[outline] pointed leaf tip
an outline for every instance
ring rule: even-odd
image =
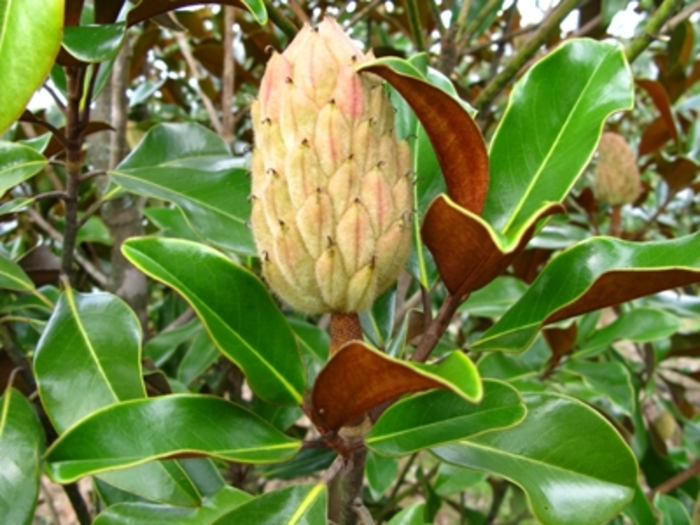
[[[376,406],[404,394],[436,388],[446,388],[454,391],[469,401],[478,402],[482,395],[482,387],[476,368],[462,352],[454,352],[437,365],[425,365],[394,359],[358,341],[351,341],[341,348],[318,374],[312,393],[312,402],[314,423],[322,429],[336,431]]]
[[[442,169],[450,197],[461,206],[477,214],[481,213],[486,197],[489,181],[489,163],[487,149],[479,128],[461,103],[443,90],[427,82],[409,62],[400,59],[390,58],[373,61],[358,69],[362,72],[371,72],[385,79],[401,94],[411,107],[422,124],[432,144]]]

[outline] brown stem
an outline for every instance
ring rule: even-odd
[[[81,121],[81,101],[83,93],[83,82],[86,68],[80,67],[66,67],[68,105],[66,109],[66,170],[67,180],[65,204],[65,228],[63,238],[63,250],[61,264],[61,272],[72,284],[73,280],[73,257],[78,229],[78,201],[82,163],[81,153],[82,147],[84,125]]]
[[[611,236],[620,238],[622,235],[622,227],[621,206],[615,204],[612,208],[611,213],[610,234]]]
[[[339,525],[355,525],[358,519],[356,500],[361,498],[367,448],[360,441],[352,450],[345,460],[345,465],[329,483],[329,507],[328,518]],[[329,330],[330,336],[330,353],[331,357],[345,344],[353,340],[362,340],[362,330],[359,317],[356,313],[344,314],[332,313]]]
[[[233,54],[234,35],[233,34],[233,26],[235,22],[235,9],[230,6],[224,6],[224,29],[222,38],[223,42],[224,56],[222,79],[221,105],[223,138],[227,144],[231,144],[234,134],[234,119],[232,103],[234,90],[235,74],[235,58]]]
[[[665,482],[653,489],[652,494],[659,493],[666,493],[676,488],[700,473],[700,460],[696,459],[690,467],[667,480]]]
[[[329,332],[330,334],[330,355],[331,357],[344,345],[348,342],[354,340],[362,340],[363,336],[359,316],[355,313],[346,314],[334,313],[331,316]]]
[[[479,110],[486,108],[495,98],[512,80],[526,63],[535,55],[550,36],[559,26],[562,20],[573,10],[581,4],[583,0],[563,0],[546,18],[537,31],[525,45],[517,53],[498,75],[494,77],[474,101],[473,106]]]
[[[455,312],[464,300],[448,294],[440,309],[436,317],[428,327],[411,359],[418,362],[425,362],[447,328]]]

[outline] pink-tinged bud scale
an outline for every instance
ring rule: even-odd
[[[251,108],[256,143],[252,163],[252,228],[261,258],[264,278],[280,298],[294,308],[309,313],[350,313],[368,309],[376,297],[395,281],[408,256],[411,236],[410,220],[413,198],[410,149],[406,143],[397,139],[394,132],[394,110],[378,76],[357,73],[358,65],[373,59],[372,53],[364,54],[333,19],[327,19],[314,29],[305,26],[285,51],[270,58],[261,85],[259,96]]]

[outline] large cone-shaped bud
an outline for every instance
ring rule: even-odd
[[[598,149],[598,162],[594,174],[594,193],[597,199],[610,205],[617,206],[634,202],[641,192],[641,181],[636,156],[622,135],[611,132],[607,132],[602,135]]]
[[[368,309],[375,298],[395,281],[409,253],[411,236],[410,219],[413,198],[410,150],[406,142],[397,140],[394,131],[394,111],[379,77],[356,73],[357,66],[373,57],[363,54],[333,19],[327,19],[315,29],[305,26],[284,52],[271,57],[261,83],[259,98],[252,105],[255,146],[252,163],[253,187],[252,229],[262,261],[264,276],[273,290],[293,308],[310,313],[336,312],[349,313]]]

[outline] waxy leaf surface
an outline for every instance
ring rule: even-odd
[[[28,0],[20,1],[2,0],[0,4],[0,87],[0,135],[4,132],[22,113],[36,89],[42,85],[60,48],[63,24],[64,0]]]
[[[39,172],[48,163],[48,159],[39,152],[29,146],[19,143],[0,141],[0,198],[8,190],[18,184],[30,178]]]
[[[80,26],[70,26],[64,29],[63,46],[74,58],[87,63],[96,63],[108,60],[116,56],[120,49],[126,33],[126,23],[121,23]]]
[[[150,460],[181,455],[207,455],[226,460],[251,463],[283,461],[291,458],[298,450],[300,445],[298,441],[283,434],[250,412],[223,399],[198,395],[169,395],[154,398],[129,401],[109,406],[83,419],[60,437],[47,452],[48,471],[56,482],[67,483],[89,474],[140,464]],[[148,440],[133,429],[148,429]]]
[[[60,297],[37,346],[34,363],[39,393],[46,412],[57,431],[61,433],[83,417],[106,406],[126,400],[143,398],[147,395],[141,378],[142,372],[140,360],[141,328],[137,317],[122,300],[108,293],[81,294],[69,289]],[[179,465],[172,461],[143,464],[128,470],[105,473],[104,480],[121,489],[152,500],[185,506],[199,505],[200,496]]]
[[[530,69],[514,88],[508,106],[493,138],[490,150],[491,182],[482,216],[493,228],[512,240],[519,237],[525,225],[547,204],[563,200],[595,151],[605,120],[613,113],[633,107],[633,82],[630,70],[619,45],[586,40],[569,40]]]
[[[408,455],[419,450],[474,436],[486,432],[503,429],[517,424],[525,417],[526,409],[517,391],[507,384],[491,380],[483,381],[484,393],[482,401],[477,404],[473,404],[449,390],[437,390],[404,399],[393,405],[384,412],[365,439],[368,446],[377,453],[394,456]]]
[[[18,264],[0,254],[0,289],[6,289],[18,291],[30,291],[34,290],[34,285],[30,278]]]
[[[60,433],[84,416],[106,405],[146,396],[141,377],[140,351],[141,337],[141,327],[135,315],[122,300],[108,293],[81,294],[68,288],[61,296],[38,343],[34,360],[38,389],[43,405],[56,430]]]
[[[360,70],[376,74],[384,78],[401,94],[411,107],[423,126],[432,144],[440,164],[451,198],[463,207],[477,214],[481,212],[489,183],[488,157],[484,140],[478,127],[461,103],[443,90],[427,82],[415,67],[407,61],[394,58],[384,58],[363,65]]]
[[[546,525],[596,525],[613,518],[632,500],[637,482],[637,465],[632,452],[610,424],[596,412],[585,405],[570,398],[552,394],[523,394],[528,413],[522,423],[506,430],[491,432],[473,438],[437,448],[433,450],[441,459],[464,467],[491,472],[510,479],[524,490],[537,520]]]
[[[197,124],[162,124],[150,130],[130,155],[110,173],[110,177],[118,184],[128,190],[138,194],[170,201],[181,209],[190,225],[202,238],[226,250],[247,255],[257,255],[250,231],[246,224],[252,209],[247,199],[250,193],[250,182],[239,161],[233,158],[227,145],[217,134]]]
[[[45,444],[44,432],[31,404],[15,389],[9,388],[1,398],[0,411],[0,522],[10,524],[29,525],[32,521],[39,490],[39,480],[41,472],[41,457]]]
[[[190,241],[150,238],[133,238],[124,243],[122,251],[133,264],[152,277],[175,289],[190,303],[219,349],[243,370],[253,391],[263,399],[276,403],[297,404],[301,402],[305,385],[304,369],[295,338],[288,324],[261,281],[256,276],[213,249]]]
[[[247,525],[265,525],[269,524],[290,525],[327,525],[327,491],[324,483],[314,485],[310,484],[295,485],[262,495],[247,503],[238,507],[228,514],[216,521],[216,525],[239,525],[243,523]]]
[[[401,395],[436,388],[451,390],[468,401],[475,403],[480,401],[483,393],[480,379],[473,363],[461,351],[455,351],[438,364],[428,365],[394,359],[358,341],[351,341],[342,347],[328,362],[318,375],[312,393],[313,421],[323,429],[336,431],[377,405]]]
[[[561,253],[550,261],[520,300],[471,347],[477,351],[498,350],[512,352],[522,351],[530,345],[540,328],[546,324],[669,289],[700,281],[700,252],[697,248],[700,237],[700,232],[692,235],[670,240],[641,243],[634,243],[611,238],[596,238],[585,241]]]
[[[121,503],[107,507],[103,512],[98,515],[93,525],[132,525],[136,523],[151,523],[166,522],[170,525],[211,525],[220,517],[226,514],[235,508],[253,499],[251,495],[238,489],[226,486],[212,496],[204,499],[201,506],[191,509],[147,503]]]

